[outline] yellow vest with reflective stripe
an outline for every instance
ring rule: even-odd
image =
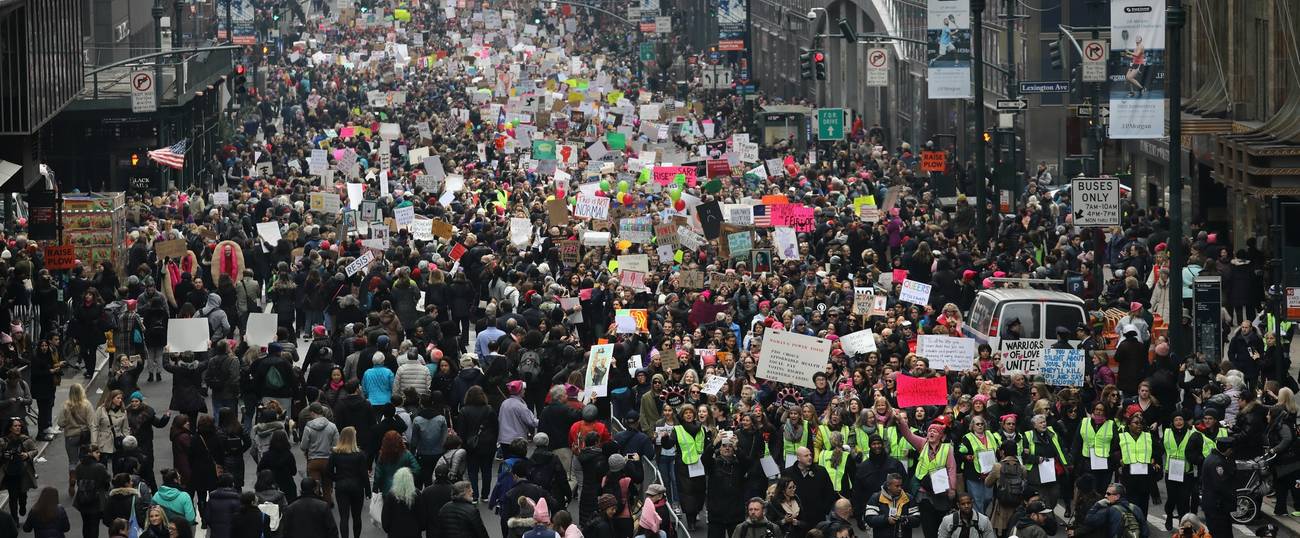
[[[860,452],[865,454],[869,452],[869,441],[870,435],[867,434],[864,429],[855,426],[852,430],[855,438],[855,443],[854,447]],[[876,435],[881,435],[883,428],[877,427]]]
[[[1054,427],[1048,426],[1046,431],[1051,433],[1051,440],[1056,452],[1053,457],[1058,459],[1062,466],[1068,465],[1068,458],[1064,453],[1059,443],[1059,435],[1055,432]],[[1031,456],[1043,456],[1036,453],[1037,449],[1036,440],[1037,430],[1032,429],[1024,435]],[[1037,462],[1032,460],[1024,464],[1027,469],[1032,469]]]
[[[1186,461],[1186,448],[1194,432],[1190,430],[1186,432],[1181,442],[1175,441],[1175,433],[1172,429],[1168,428],[1164,430],[1163,443],[1165,454],[1164,463],[1167,468],[1170,458]]]
[[[889,450],[890,455],[904,464],[905,468],[911,465],[911,461],[910,456],[913,448],[908,441],[905,436],[899,433],[897,424],[896,426],[883,427],[881,434]]]
[[[1204,434],[1204,432],[1197,432],[1202,436],[1203,442],[1203,457],[1207,457],[1217,445],[1216,441],[1225,437],[1227,437],[1227,431],[1223,426],[1219,426],[1217,435],[1212,439]]]
[[[681,454],[682,462],[687,465],[691,465],[700,461],[704,448],[705,441],[703,426],[693,437],[688,433],[683,426],[679,425],[674,427],[678,444],[681,449]]]
[[[1121,452],[1121,464],[1128,465],[1135,463],[1139,463],[1152,464],[1153,452],[1151,433],[1147,432],[1142,432],[1135,440],[1128,432],[1120,434],[1119,440]]]
[[[1113,421],[1107,419],[1100,428],[1094,429],[1090,417],[1081,420],[1080,433],[1085,456],[1109,457],[1110,453],[1111,442],[1115,434]]]
[[[930,447],[927,441],[922,447],[919,454],[914,476],[919,480],[923,480],[933,471],[946,467],[946,463],[950,452],[950,445],[947,443],[941,443],[937,452],[932,459],[930,456]]]
[[[971,455],[975,456],[973,462],[975,471],[981,474],[985,474],[991,471],[991,469],[983,469],[978,456],[978,452],[989,451],[996,451],[997,447],[1001,444],[1001,438],[999,434],[995,432],[986,432],[985,436],[988,441],[987,443],[980,442],[978,437],[974,432],[969,432],[964,436],[974,453]]]
[[[824,450],[818,458],[818,463],[827,470],[834,488],[837,492],[842,491],[841,485],[843,476],[846,473],[848,452],[842,452],[838,464],[832,464],[833,450]]]

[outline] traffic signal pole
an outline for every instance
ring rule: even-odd
[[[1167,36],[1167,50],[1166,54],[1169,121],[1169,145],[1168,188],[1169,202],[1168,215],[1170,223],[1169,238],[1170,253],[1169,288],[1174,294],[1183,289],[1182,270],[1185,263],[1185,256],[1182,214],[1182,192],[1183,188],[1182,167],[1181,117],[1182,37],[1181,32],[1185,22],[1185,14],[1181,0],[1170,0],[1166,14]],[[1173,348],[1179,352],[1183,338],[1182,307],[1172,304],[1167,316],[1168,338]]]
[[[985,9],[985,0],[970,0],[972,33],[972,55],[974,76],[975,126],[974,130],[975,142],[975,160],[976,176],[974,180],[976,188],[976,208],[977,222],[975,227],[980,250],[986,247],[988,239],[987,220],[986,155],[984,135],[985,129],[984,84],[984,67],[982,39],[983,35],[983,25],[982,16]]]
[[[1006,28],[1006,60],[1007,64],[1006,81],[1006,91],[1007,99],[1014,100],[1018,98],[1018,87],[1016,77],[1015,49],[1014,36],[1014,25],[1017,18],[1014,13],[1016,0],[1005,0],[1004,5],[1005,12],[1004,17]],[[1011,125],[1007,132],[1008,142],[1008,153],[1010,177],[1006,179],[1006,186],[1018,195],[1021,190],[1019,183],[1019,169],[1017,157],[1015,115],[1013,115]]]

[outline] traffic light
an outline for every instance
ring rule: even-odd
[[[1061,70],[1064,65],[1065,59],[1062,53],[1062,39],[1058,37],[1056,41],[1049,43],[1049,54],[1052,70]]]
[[[532,23],[535,25],[540,25],[544,17],[544,13],[542,9],[537,8],[532,10]]]
[[[1082,102],[1087,95],[1087,88],[1088,84],[1083,81],[1082,70],[1081,65],[1075,65],[1070,67],[1070,81],[1071,99],[1075,102]]]
[[[130,157],[130,162],[132,167],[138,166],[140,158],[138,153],[132,153]]]
[[[801,47],[799,57],[801,79],[806,80],[810,80],[814,78],[814,72],[813,59],[815,51],[805,47]]]
[[[237,64],[235,67],[235,76],[233,80],[233,90],[236,95],[241,96],[248,93],[247,82],[246,67],[242,64]]]
[[[815,75],[816,80],[827,80],[827,75],[826,58],[824,52],[817,50],[813,54],[813,59]]]

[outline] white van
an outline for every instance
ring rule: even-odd
[[[986,343],[996,349],[1006,327],[1015,319],[1022,324],[1020,339],[1037,339],[1056,340],[1056,327],[1065,327],[1071,330],[1071,341],[1076,343],[1074,329],[1087,320],[1083,300],[1075,295],[1059,291],[1021,288],[998,288],[979,292],[963,326],[964,335],[975,339],[980,343]]]

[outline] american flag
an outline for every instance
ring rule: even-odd
[[[178,170],[183,168],[185,159],[184,155],[186,151],[188,143],[188,139],[183,139],[174,145],[156,150],[149,151],[147,154],[150,159],[162,165]]]
[[[757,227],[770,227],[772,226],[769,214],[765,205],[755,205],[753,208],[753,224]]]

